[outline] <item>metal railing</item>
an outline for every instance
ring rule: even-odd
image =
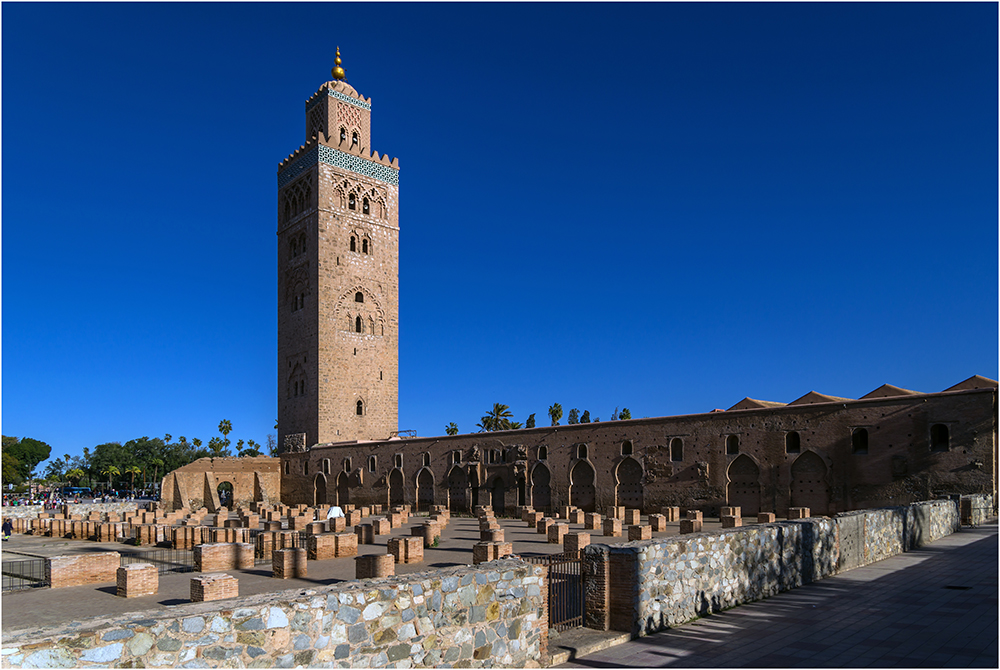
[[[561,630],[582,627],[584,622],[585,602],[581,553],[577,551],[543,556],[522,556],[522,560],[532,564],[548,566],[548,591],[549,627]]]
[[[181,573],[195,571],[194,552],[189,550],[169,549],[153,549],[145,551],[136,551],[120,550],[122,566],[137,563],[148,563],[156,566],[158,574],[162,575],[176,572]]]
[[[2,592],[23,590],[27,589],[48,587],[49,585],[46,575],[46,558],[27,558],[23,559],[9,560],[2,560]]]

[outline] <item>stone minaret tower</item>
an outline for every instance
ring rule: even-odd
[[[332,81],[323,84],[305,103],[306,142],[278,166],[278,441],[283,450],[294,451],[324,442],[385,439],[398,428],[398,161],[371,151],[371,99],[363,98],[346,80],[338,47]]]

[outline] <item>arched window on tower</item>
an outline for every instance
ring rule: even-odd
[[[726,440],[726,451],[727,455],[732,455],[739,454],[739,439],[738,435],[729,435]]]
[[[362,242],[362,253],[367,254],[369,253],[369,243],[367,239],[363,239]]]
[[[360,316],[355,317],[355,332],[357,333],[361,333],[362,331],[362,321]]]
[[[364,409],[363,402],[359,399],[356,403],[356,415],[360,416],[364,414]]]
[[[348,197],[348,205],[349,209],[354,210],[356,209],[356,196],[354,193],[350,193]]]
[[[353,132],[352,135],[352,147],[356,146],[358,144],[359,140],[357,132]]]
[[[366,215],[370,213],[370,206],[369,201],[367,197],[364,197],[362,203],[362,210],[363,214],[367,214]]]
[[[340,142],[342,142],[346,141],[347,135],[346,129],[342,127],[340,130]]]
[[[358,291],[359,292],[356,292],[354,300],[358,303],[363,303],[364,301],[364,297],[362,292]]]
[[[621,446],[621,454],[624,456],[631,456],[633,453],[633,446],[631,440],[624,440]]]
[[[583,459],[587,458],[588,453],[587,444],[582,444],[578,446],[578,458]]]

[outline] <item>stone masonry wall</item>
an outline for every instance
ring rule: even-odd
[[[385,667],[407,662],[406,667],[540,667],[547,662],[546,569],[514,560],[503,561],[372,581],[352,581],[306,591],[299,589],[211,603],[194,603],[167,611],[155,610],[87,622],[17,631],[4,630],[2,667],[76,667],[90,664],[124,667]]]
[[[602,563],[611,577],[607,589],[587,588],[588,626],[629,632],[641,636],[672,627],[697,617],[750,602],[918,547],[958,530],[958,501],[936,500],[906,506],[849,513],[833,518],[816,518],[752,526],[609,546],[594,545],[584,548],[585,573],[599,575]]]

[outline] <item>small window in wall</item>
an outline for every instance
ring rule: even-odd
[[[498,461],[498,454],[497,450],[489,450],[488,462],[491,464],[496,464]]]
[[[633,446],[631,440],[624,440],[621,446],[621,454],[624,456],[629,456],[633,454]]]
[[[377,457],[373,455],[369,457],[368,464],[368,469],[370,473],[375,473],[377,468]]]
[[[289,468],[289,462],[286,460],[284,463],[284,475],[288,475],[290,471]]]
[[[358,291],[359,292],[356,292],[354,300],[358,303],[363,303],[364,301],[364,297],[362,292]]]
[[[864,428],[856,428],[852,433],[852,454],[868,454],[868,431]]]
[[[353,146],[357,145],[359,140],[357,132],[353,132],[352,135],[352,146]]]
[[[351,469],[352,469],[351,460],[352,459],[348,458],[344,460],[343,467],[344,472],[350,473]]]
[[[362,242],[362,253],[364,254],[368,254],[369,252],[369,243],[367,239],[363,239]]]
[[[588,455],[588,450],[586,444],[582,444],[578,446],[578,458],[585,459]]]
[[[303,473],[308,476],[309,469],[309,465],[308,461],[303,461]]]
[[[357,333],[361,333],[362,331],[362,321],[360,316],[358,316],[355,320],[355,332]]]
[[[670,456],[671,460],[676,462],[683,461],[683,439],[676,437],[670,441]]]
[[[422,456],[422,464],[425,468],[430,466],[431,458],[429,453],[424,453]]]
[[[362,210],[363,214],[369,214],[370,212],[370,206],[369,201],[367,197],[364,197],[362,203]]]
[[[456,450],[451,452],[451,463],[454,465],[460,463],[462,459],[461,451]]]
[[[347,136],[346,129],[341,127],[340,132],[340,141],[342,142],[346,141]]]
[[[726,451],[727,455],[732,455],[739,454],[739,437],[736,435],[729,435],[726,440]]]
[[[350,251],[354,252],[355,250],[356,252],[356,239],[353,235],[350,238]]]
[[[403,458],[402,454],[395,454],[394,459],[394,463],[396,468],[402,468],[403,464]]]
[[[944,452],[949,450],[949,433],[948,426],[944,424],[933,424],[930,429],[931,445],[931,451],[940,452]]]
[[[329,459],[323,459],[322,466],[323,464],[323,473],[327,475],[331,474],[331,467]]]
[[[801,451],[800,436],[798,432],[794,431],[786,432],[785,443],[786,453],[798,453]]]
[[[356,209],[356,197],[354,193],[350,193],[348,197],[348,203],[349,209],[354,210]]]
[[[539,446],[538,449],[538,456],[537,456],[539,460],[547,460],[547,446]]]
[[[363,403],[360,399],[356,403],[356,415],[360,416],[363,415],[364,411]]]

